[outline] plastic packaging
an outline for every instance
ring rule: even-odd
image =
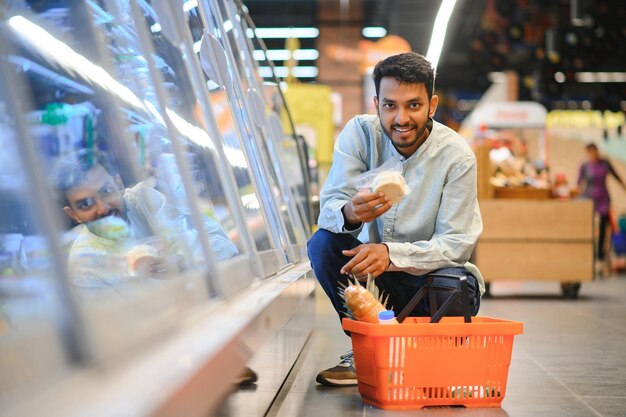
[[[379,167],[363,173],[353,178],[352,181],[358,191],[365,190],[372,193],[378,190],[381,192],[389,193],[388,197],[392,198],[392,204],[398,203],[404,196],[408,194],[410,190],[406,184],[402,175],[402,164],[397,158],[391,158]]]
[[[390,171],[395,172],[402,174],[402,166],[401,161],[395,158],[391,158],[386,161],[380,166],[376,168],[370,170],[353,177],[351,181],[358,190],[371,190],[372,183],[375,177],[381,173]]]

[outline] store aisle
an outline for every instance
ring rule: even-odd
[[[501,409],[432,408],[419,411],[386,412],[363,404],[356,388],[326,388],[315,383],[315,375],[320,370],[335,364],[339,356],[349,348],[349,340],[342,333],[330,305],[322,293],[318,293],[316,329],[279,395],[267,415],[287,417],[300,416],[405,416],[422,415],[445,416],[550,417],[625,416],[626,410],[626,274],[583,285],[578,301],[564,300],[559,297],[560,289],[558,283],[499,283],[492,285],[493,298],[483,300],[481,315],[524,321],[524,335],[516,336],[506,396]]]

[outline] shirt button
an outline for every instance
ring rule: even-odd
[[[388,227],[386,230],[387,233],[390,233],[391,231],[390,227],[389,229]]]

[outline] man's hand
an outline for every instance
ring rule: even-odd
[[[360,223],[364,223],[369,222],[379,217],[391,208],[391,204],[389,198],[385,197],[383,193],[369,193],[364,191],[360,191],[354,196],[350,202],[345,205],[342,209],[345,219],[349,225],[357,225]]]
[[[362,244],[353,249],[342,251],[343,255],[353,258],[341,268],[341,273],[346,274],[351,274],[357,277],[363,277],[370,273],[374,278],[386,271],[390,264],[389,252],[387,246],[383,244]]]

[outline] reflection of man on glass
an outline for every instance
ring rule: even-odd
[[[112,285],[130,277],[155,276],[162,273],[180,271],[188,263],[201,257],[197,240],[197,232],[187,226],[187,219],[183,216],[176,216],[168,206],[164,195],[142,182],[125,190],[120,175],[104,153],[97,151],[84,150],[65,157],[56,164],[54,180],[66,214],[78,224],[69,234],[71,238],[68,244],[68,270],[75,284],[84,287],[95,288]],[[209,235],[211,246],[219,259],[229,258],[237,254],[237,249],[216,222],[205,217],[204,227]]]

